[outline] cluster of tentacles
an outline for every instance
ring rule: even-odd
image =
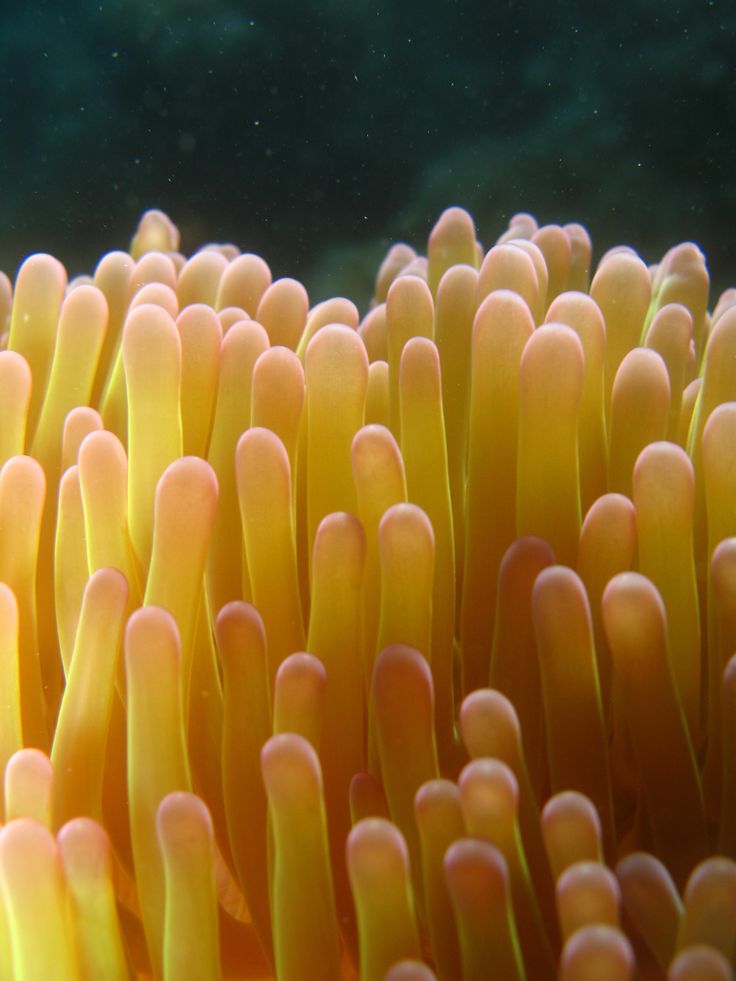
[[[521,214],[486,252],[467,213],[453,207],[433,227],[425,257],[400,244],[387,253],[365,317],[344,297],[311,305],[299,281],[273,278],[264,260],[230,246],[208,246],[186,259],[166,215],[147,212],[128,251],[106,254],[91,276],[70,281],[58,260],[41,254],[26,259],[14,283],[0,282],[0,595],[0,772],[4,771],[0,841],[0,977],[19,981],[152,978],[170,981],[276,977],[279,981],[482,981],[622,981],[629,978],[711,981],[732,978],[736,940],[736,296],[729,290],[711,307],[704,257],[692,243],[676,246],[653,268],[625,246],[604,254],[591,276],[591,241],[581,225],[544,226]]]

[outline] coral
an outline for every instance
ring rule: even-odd
[[[732,291],[710,307],[705,257],[690,242],[676,246],[652,269],[623,246],[604,255],[591,277],[591,241],[581,225],[544,226],[522,213],[486,252],[467,213],[454,207],[440,215],[423,256],[403,244],[387,253],[366,317],[340,296],[311,308],[301,283],[272,277],[262,258],[214,244],[185,259],[175,225],[159,211],[144,214],[129,251],[109,253],[90,276],[68,283],[62,264],[46,254],[27,258],[13,284],[0,278],[0,317],[8,320],[0,358],[0,761],[4,773],[0,843],[0,976],[20,981],[142,978],[409,981],[731,978],[736,952],[736,310]]]

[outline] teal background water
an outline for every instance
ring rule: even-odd
[[[38,1],[4,7],[0,17],[0,267],[12,274],[28,250],[52,250],[75,272],[90,270],[102,251],[126,245],[142,209],[161,206],[180,225],[187,253],[208,240],[228,240],[263,254],[277,274],[305,278],[315,299],[335,291],[367,295],[379,255],[393,239],[421,244],[441,208],[458,203],[472,210],[483,242],[493,241],[515,210],[531,210],[542,222],[582,220],[593,233],[596,252],[625,241],[654,262],[671,243],[690,238],[703,248],[720,287],[736,279],[736,3],[702,0],[610,4],[530,2],[304,2],[212,0]]]

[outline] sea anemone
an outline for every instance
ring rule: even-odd
[[[381,265],[367,315],[339,296],[312,307],[299,281],[273,278],[264,260],[228,245],[210,245],[185,259],[174,224],[159,211],[144,214],[129,250],[103,256],[92,276],[74,279],[48,254],[28,257],[14,282],[0,278],[0,764],[4,772],[0,842],[0,977],[19,981],[256,979],[396,981],[728,979],[736,962],[736,294],[729,290],[709,309],[709,272],[696,245],[678,244],[653,268],[626,246],[604,254],[591,278],[591,241],[582,225],[544,226],[522,213],[486,252],[466,211],[451,207],[432,228],[425,257],[395,245]]]

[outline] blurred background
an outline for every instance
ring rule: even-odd
[[[596,259],[609,245],[626,242],[652,262],[677,241],[692,239],[704,250],[718,288],[736,283],[736,3],[717,0],[640,0],[616,4],[452,0],[325,0],[312,4],[287,0],[99,0],[38,1],[4,6],[0,18],[0,267],[12,276],[28,251],[51,251],[74,273],[90,271],[104,250],[126,247],[142,210],[153,206],[166,210],[182,231],[182,250],[189,253],[208,241],[231,241],[266,258],[275,274],[303,278],[314,301],[339,292],[366,301],[381,254],[396,239],[421,247],[442,208],[458,203],[472,211],[483,243],[494,241],[514,212],[528,209],[542,222],[582,221],[593,235]]]

